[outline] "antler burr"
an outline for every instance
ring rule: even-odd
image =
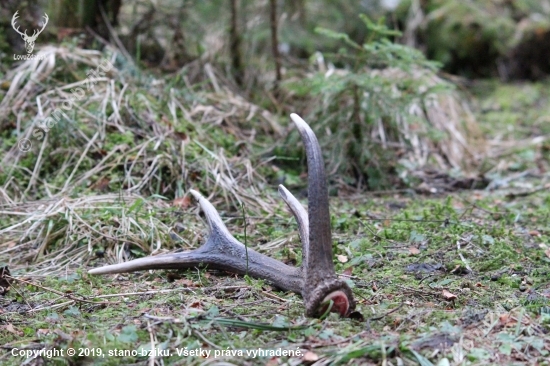
[[[302,244],[302,267],[293,267],[248,248],[248,260],[245,246],[231,235],[212,204],[194,189],[189,191],[198,201],[206,217],[209,230],[208,240],[200,248],[187,252],[167,254],[138,259],[123,263],[93,269],[87,272],[94,275],[127,272],[151,269],[180,269],[204,266],[213,269],[218,269],[240,274],[248,273],[252,277],[264,279],[284,290],[292,291],[303,295],[307,316],[318,316],[325,312],[330,301],[333,301],[331,310],[343,316],[348,315],[355,306],[352,292],[348,285],[337,277],[334,271],[329,207],[323,158],[316,136],[304,120],[296,114],[291,114],[291,118],[297,127],[306,149],[308,172],[308,195],[309,207],[307,212],[296,198],[283,186],[279,185],[279,193],[296,219]]]

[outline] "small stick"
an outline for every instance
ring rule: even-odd
[[[96,305],[109,305],[121,303],[119,301],[115,302],[99,302],[83,299],[78,298],[71,294],[63,293],[59,291],[46,287],[27,281],[10,276],[6,276],[6,277],[14,280],[20,282],[37,287],[42,289],[56,294],[74,301],[85,303],[88,303]]]
[[[113,294],[99,295],[95,297],[98,298],[106,298],[115,297],[134,296],[164,293],[176,292],[181,290],[185,290],[190,292],[194,292],[188,288],[177,288],[175,289],[171,289],[153,290],[141,292],[121,293]]]
[[[387,316],[388,315],[397,311],[403,307],[404,303],[401,303],[401,304],[394,309],[393,309],[378,317],[368,319],[370,320],[368,321],[373,321],[380,320]]]

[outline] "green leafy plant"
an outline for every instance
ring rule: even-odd
[[[360,185],[365,183],[372,189],[381,189],[399,183],[388,174],[406,169],[410,170],[427,165],[430,153],[437,154],[449,158],[444,151],[437,151],[437,147],[446,144],[453,134],[442,130],[442,123],[460,124],[460,120],[434,120],[433,109],[445,115],[445,106],[437,100],[442,91],[452,91],[452,85],[437,77],[438,64],[425,58],[420,51],[394,42],[393,39],[400,36],[400,32],[388,28],[383,17],[375,23],[364,15],[359,15],[367,30],[366,40],[361,44],[353,40],[346,34],[322,28],[316,29],[317,33],[342,42],[342,46],[337,52],[318,54],[313,57],[319,66],[317,72],[304,80],[287,84],[290,90],[301,96],[313,96],[320,99],[311,105],[318,105],[309,116],[314,128],[328,133],[318,133],[322,140],[324,136],[329,141],[321,141],[329,155],[330,171],[338,171],[343,176],[351,177],[351,182]],[[401,174],[402,182],[411,183]]]

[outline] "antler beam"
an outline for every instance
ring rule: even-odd
[[[306,149],[308,169],[308,187],[309,215],[298,200],[283,186],[279,185],[279,193],[296,219],[302,244],[302,264],[300,268],[292,267],[248,248],[248,260],[245,246],[233,237],[229,232],[212,204],[196,191],[190,190],[191,194],[197,199],[206,217],[210,233],[206,243],[198,249],[192,251],[147,257],[90,270],[89,273],[94,275],[137,271],[151,269],[179,269],[197,267],[202,265],[239,274],[248,274],[253,277],[267,280],[280,288],[301,294],[304,299],[307,316],[317,316],[325,312],[330,301],[333,301],[331,310],[343,316],[348,315],[355,305],[351,290],[346,283],[338,279],[334,271],[327,187],[323,161],[320,146],[314,133],[304,120],[296,114],[291,114],[291,118],[297,127]]]

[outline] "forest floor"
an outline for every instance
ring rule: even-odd
[[[62,197],[9,210],[4,205],[0,227],[0,264],[9,265],[10,274],[1,274],[0,319],[0,363],[7,365],[63,364],[182,364],[253,364],[470,365],[550,365],[550,176],[547,169],[550,153],[550,99],[548,83],[503,84],[487,81],[474,83],[470,91],[480,126],[488,139],[508,146],[486,189],[421,194],[413,190],[337,194],[330,198],[336,272],[351,285],[363,319],[340,319],[333,313],[323,320],[306,318],[301,296],[280,291],[262,281],[209,270],[167,271],[159,270],[109,276],[89,276],[87,270],[118,260],[181,248],[196,248],[205,240],[206,231],[194,203],[184,196],[176,205],[167,204],[160,195],[123,195],[109,187],[118,177],[96,174],[91,184],[88,171],[100,172],[98,166],[81,166],[69,175],[76,187],[66,184]],[[248,206],[246,239],[250,247],[288,263],[299,265],[301,252],[296,225],[276,194],[275,187],[267,183],[260,196],[267,207]],[[236,238],[244,242],[243,217],[220,213]],[[46,190],[63,184],[57,176],[27,178],[21,189],[42,184]],[[233,193],[218,190],[224,179],[211,185],[216,206],[227,207]],[[123,132],[112,139],[122,154],[140,155]],[[78,160],[78,150],[56,149],[44,164],[55,164],[55,154]],[[129,248],[116,240],[131,232],[140,244]],[[34,166],[22,158],[18,170],[30,177]],[[158,101],[143,95],[144,114]],[[21,221],[17,215],[27,215],[30,207],[42,216]],[[228,164],[223,155],[211,168],[221,170]],[[109,169],[109,151],[99,152],[99,158]],[[28,235],[52,240],[23,242]],[[221,132],[219,145],[233,146]],[[89,185],[88,196],[82,192],[82,181]],[[13,234],[22,222],[26,231]],[[189,148],[209,152],[202,145]],[[43,229],[38,235],[32,234],[40,224]],[[87,152],[92,144],[79,147]]]

